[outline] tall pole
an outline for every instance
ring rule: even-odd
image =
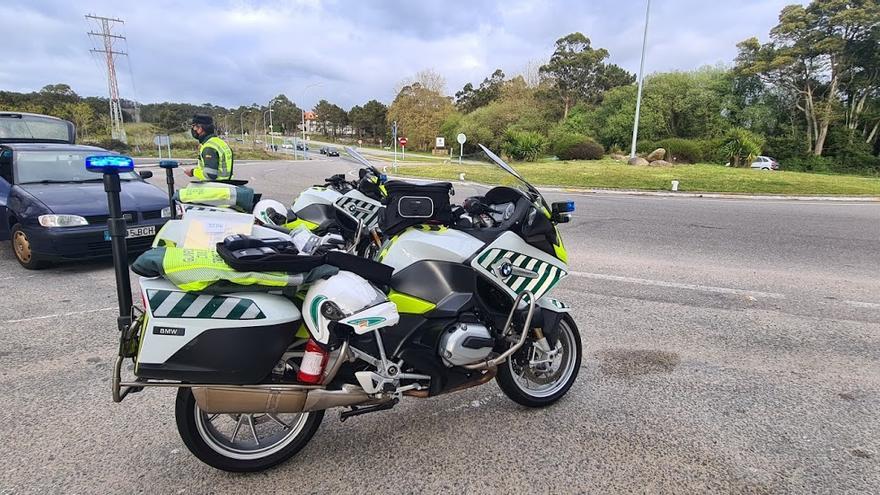
[[[637,98],[632,136],[631,153],[630,158],[636,157],[636,152],[638,129],[640,114],[640,109],[644,75],[644,65],[647,39],[650,4],[650,0],[647,0],[642,51],[640,64],[638,85]]]
[[[244,111],[240,111],[240,124],[241,138],[243,144],[244,142],[244,126],[243,121]]]
[[[96,20],[102,29],[100,33],[89,31],[87,35],[101,38],[103,45],[103,49],[90,49],[90,52],[103,54],[107,68],[111,127],[111,138],[122,142],[127,143],[127,137],[124,129],[118,85],[116,74],[114,55],[128,55],[123,51],[114,50],[114,40],[126,40],[124,36],[112,34],[111,29],[111,23],[124,23],[123,20],[113,18],[97,16],[89,14],[84,18]]]
[[[270,149],[275,150],[274,143],[274,128],[272,118],[272,105],[275,100],[273,99],[269,101],[269,122],[270,138],[271,144]]]

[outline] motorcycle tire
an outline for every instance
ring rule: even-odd
[[[517,366],[522,372],[523,351],[525,347],[509,358],[506,362],[499,365],[496,380],[503,392],[512,400],[524,406],[536,408],[549,406],[564,396],[575,382],[581,365],[582,345],[579,332],[573,319],[567,313],[559,323],[559,341],[568,347],[563,357],[565,368],[560,375],[560,379],[544,389],[527,387],[522,383],[525,379],[522,374],[517,372]]]
[[[204,425],[204,420],[207,415],[199,409],[190,388],[178,388],[175,411],[177,427],[182,440],[190,452],[203,462],[217,469],[230,472],[255,472],[268,469],[286,461],[294,456],[308,443],[319,427],[324,415],[324,411],[317,411],[301,413],[304,418],[299,418],[293,427],[296,431],[289,434],[273,448],[266,448],[264,452],[235,451],[216,440]],[[209,415],[213,416],[235,416],[233,415]],[[235,442],[235,434],[231,442]]]

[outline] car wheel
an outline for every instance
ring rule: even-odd
[[[14,254],[18,262],[25,268],[31,270],[36,270],[46,267],[48,263],[38,258],[33,252],[30,240],[19,224],[12,226],[11,235],[11,240]]]
[[[762,167],[761,170],[765,171],[769,171],[771,169],[768,167]]]

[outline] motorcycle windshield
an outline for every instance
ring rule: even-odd
[[[346,153],[354,159],[354,160],[374,174],[376,177],[380,177],[383,175],[373,164],[357,151],[353,147],[347,146],[343,149],[345,149]],[[353,175],[357,178],[359,173],[355,170],[359,169],[352,169]]]
[[[486,154],[486,155],[502,169],[514,177],[519,183],[520,189],[532,196],[535,201],[541,203],[545,208],[549,208],[545,200],[539,191],[527,181],[512,167],[490,150],[482,144],[477,144]]]

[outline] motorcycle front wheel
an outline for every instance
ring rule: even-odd
[[[185,445],[199,460],[217,469],[233,472],[254,472],[267,469],[286,461],[298,453],[309,441],[316,432],[323,418],[324,411],[287,414],[210,414],[200,410],[190,388],[179,388],[177,394],[175,414],[178,431]]]
[[[558,336],[554,354],[550,357],[544,356],[530,343],[524,346],[499,367],[496,379],[501,389],[509,398],[522,405],[529,407],[545,407],[555,402],[565,395],[576,380],[581,364],[582,345],[577,327],[570,315],[566,314],[559,322]]]

